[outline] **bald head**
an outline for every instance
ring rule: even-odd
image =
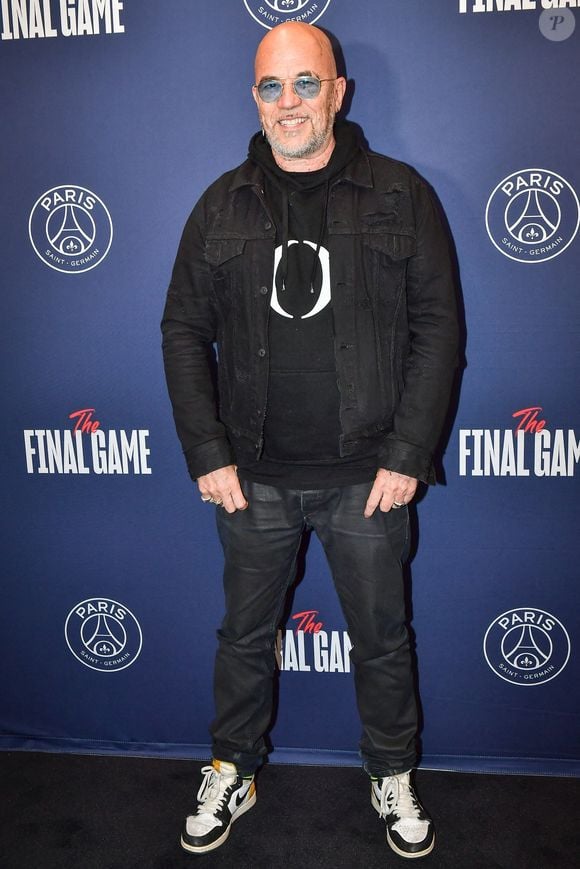
[[[327,35],[315,26],[301,22],[289,21],[270,30],[261,41],[258,47],[255,60],[255,81],[259,82],[262,77],[269,74],[266,70],[271,63],[277,58],[289,58],[301,56],[308,56],[315,65],[317,74],[321,77],[335,78],[337,74],[336,64],[331,43]]]

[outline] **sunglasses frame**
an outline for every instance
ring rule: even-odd
[[[322,79],[315,75],[299,75],[294,78],[282,80],[274,77],[263,79],[254,85],[260,100],[266,103],[273,103],[278,101],[283,95],[285,86],[288,81],[292,82],[292,87],[295,94],[301,100],[312,100],[319,96],[321,89],[321,84],[325,82],[336,81],[337,77],[333,78]],[[296,83],[304,79],[318,83],[318,92],[314,95],[310,97],[302,96],[296,91]],[[272,99],[265,99],[260,90],[261,85],[276,83],[281,85],[280,93]]]

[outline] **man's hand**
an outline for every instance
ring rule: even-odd
[[[230,465],[200,476],[197,481],[202,500],[211,501],[222,506],[229,514],[239,510],[244,510],[249,506],[241,489],[235,465]]]
[[[370,518],[378,506],[382,512],[389,512],[395,503],[400,506],[409,502],[414,497],[418,483],[417,479],[382,468],[379,468],[365,507],[364,518]]]

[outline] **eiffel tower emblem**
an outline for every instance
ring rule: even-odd
[[[70,256],[84,253],[90,246],[94,238],[94,222],[93,225],[93,238],[79,224],[76,214],[76,208],[68,202],[62,209],[64,213],[59,227],[55,235],[49,238],[50,242],[57,251]],[[83,208],[83,212],[92,223],[92,219]]]
[[[532,626],[526,625],[519,628],[520,633],[515,645],[509,652],[504,650],[505,659],[513,666],[521,670],[529,670],[538,669],[546,663],[552,652],[552,643],[547,633],[539,628],[535,628],[532,632]],[[536,640],[535,635],[539,630],[545,638],[550,647],[547,652],[541,649]]]
[[[545,192],[530,189],[525,194],[521,194],[519,198],[525,198],[523,210],[513,222],[509,223],[509,216],[506,210],[506,226],[510,232],[518,241],[529,244],[536,244],[545,242],[557,231],[561,216],[560,209],[555,199]],[[554,202],[557,210],[558,218],[556,222],[548,216],[540,201],[540,193]],[[510,211],[514,211],[513,202]]]
[[[93,633],[88,639],[84,640],[86,646],[92,653],[103,657],[107,657],[119,654],[125,646],[127,639],[126,633],[124,627],[114,618],[116,632],[120,635],[121,639],[115,636],[111,630],[109,620],[105,614],[100,613],[95,617],[97,622]]]

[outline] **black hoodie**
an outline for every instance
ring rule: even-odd
[[[326,217],[330,184],[351,160],[358,148],[357,138],[352,126],[345,122],[335,125],[336,146],[326,167],[314,172],[289,173],[277,166],[269,145],[260,132],[250,142],[249,157],[264,170],[266,200],[277,229],[275,262],[276,272],[269,321],[270,368],[267,407],[264,426],[264,452],[260,461],[240,469],[241,476],[274,485],[297,488],[323,488],[372,480],[376,471],[376,456],[345,460],[339,456],[340,421],[339,417],[340,399],[336,375],[330,274],[333,266],[328,257]]]

